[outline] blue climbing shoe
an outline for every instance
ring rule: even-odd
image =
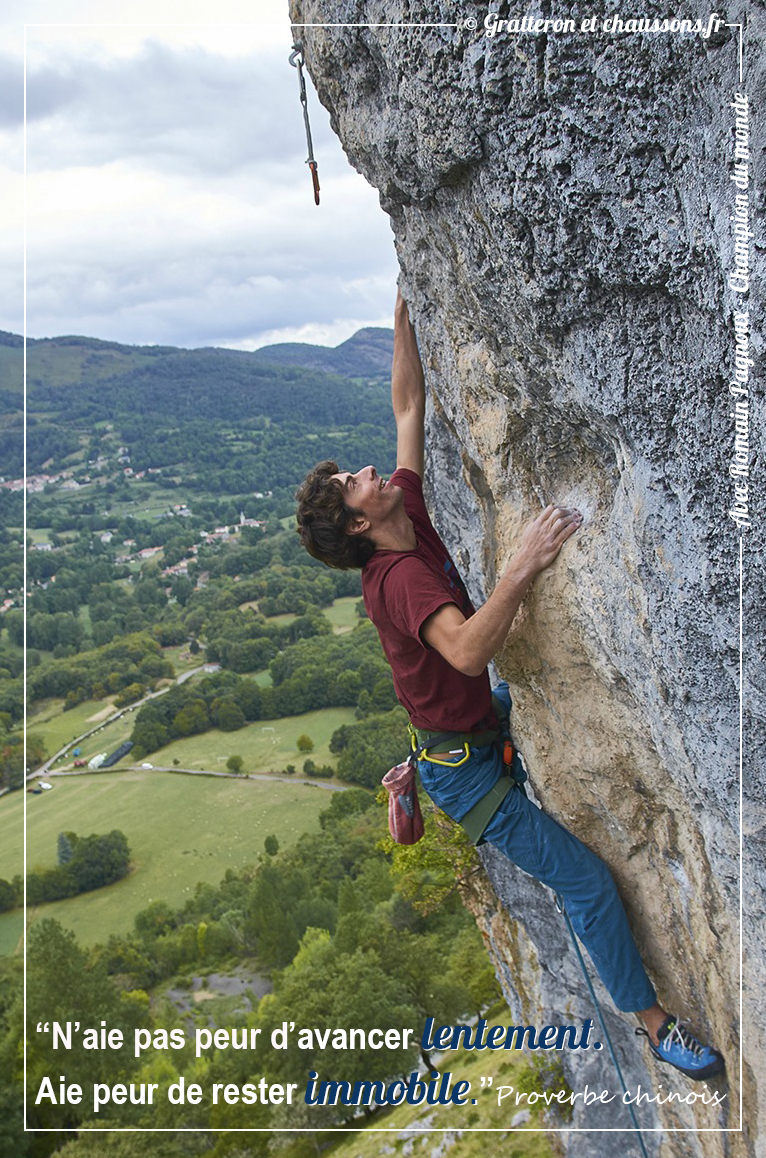
[[[647,1037],[650,1048],[655,1057],[679,1070],[693,1080],[702,1080],[722,1072],[725,1067],[724,1059],[718,1051],[709,1046],[702,1045],[687,1028],[681,1025],[675,1017],[669,1015],[658,1031],[659,1044],[655,1045],[646,1030],[642,1028],[636,1029],[636,1034]]]

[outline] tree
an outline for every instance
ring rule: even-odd
[[[31,872],[27,874],[26,883],[27,903],[34,905],[57,900],[76,895],[79,890],[77,881],[69,870],[69,866],[56,866],[58,867],[38,872]]]
[[[134,745],[134,752],[136,756],[144,756],[162,747],[168,743],[170,738],[167,728],[158,722],[148,720],[142,721],[138,718],[132,734]]]
[[[362,687],[358,673],[354,671],[345,671],[340,673],[335,683],[336,688],[340,702],[340,706],[356,706]]]
[[[66,1143],[62,1148],[55,1151],[57,1158],[146,1158],[146,1137],[143,1133],[123,1128],[113,1133],[92,1132],[88,1130],[81,1131],[77,1139]],[[187,1152],[171,1137],[160,1134],[152,1134],[151,1158],[185,1158]],[[150,1073],[144,1076],[154,1081],[168,1081],[165,1068],[158,1074]]]
[[[288,964],[297,950],[300,937],[306,930],[306,898],[312,894],[312,884],[307,874],[296,866],[270,859],[262,864],[248,894],[245,933],[250,942],[254,942],[260,959],[267,965],[280,968]]]
[[[11,734],[5,736],[0,752],[0,780],[4,786],[13,788],[22,786],[24,782],[23,753],[23,738],[21,734]],[[29,772],[40,765],[46,758],[46,752],[44,744],[40,736],[29,732],[27,738],[26,765],[26,771]]]
[[[5,614],[3,623],[7,630],[11,642],[18,647],[23,647],[24,643],[24,614],[22,610],[12,609]]]
[[[279,850],[279,843],[277,837],[271,833],[264,839],[264,849],[266,854],[270,857],[276,856]]]
[[[471,1011],[479,1017],[483,1010],[498,1000],[502,995],[499,983],[485,950],[478,930],[474,926],[461,929],[454,940],[449,958],[449,970],[454,977],[461,978],[470,995],[473,1007]]]
[[[183,576],[179,576],[173,583],[171,587],[171,593],[173,597],[181,606],[186,606],[187,603],[194,590],[193,585],[187,577]]]
[[[227,769],[237,774],[241,772],[244,763],[242,756],[238,755],[232,755],[228,757],[226,764]]]
[[[331,794],[330,804],[319,815],[319,821],[322,829],[330,827],[346,817],[364,812],[376,805],[375,795],[360,788],[356,788]]]
[[[235,700],[242,711],[247,721],[254,721],[260,719],[262,704],[261,690],[255,681],[250,679],[241,681],[235,693]]]
[[[117,708],[122,707],[141,699],[146,693],[146,689],[144,685],[138,682],[134,682],[123,689],[115,698],[114,703]]]
[[[0,879],[0,912],[5,912],[15,908],[18,902],[15,889],[11,883],[4,879]]]
[[[371,705],[372,711],[377,713],[389,711],[395,707],[398,701],[393,686],[393,682],[390,674],[386,674],[376,681],[371,692]]]
[[[163,587],[156,579],[143,579],[136,584],[134,591],[134,597],[138,605],[146,609],[151,608],[164,607],[167,602],[167,596]]]
[[[117,881],[128,873],[130,865],[130,852],[126,836],[119,830],[112,830],[109,834],[93,835],[79,839],[74,846],[74,854],[67,867],[77,884],[79,892],[89,891]]]
[[[314,742],[307,734],[302,734],[297,738],[296,745],[299,751],[303,753],[308,753],[314,750]]]
[[[177,736],[186,736],[201,733],[209,729],[210,724],[207,709],[203,700],[195,699],[185,705],[175,716],[172,723],[173,730]]]
[[[59,865],[64,865],[69,863],[72,859],[74,855],[74,847],[78,838],[74,832],[61,832],[58,837],[57,844],[57,857]]]
[[[139,912],[134,919],[134,925],[137,933],[143,937],[162,937],[176,926],[176,918],[174,912],[166,902],[161,900],[154,900],[147,907]]]
[[[223,731],[230,731],[237,730],[245,725],[246,721],[243,712],[235,701],[231,699],[226,698],[221,700],[218,710],[218,726]]]
[[[103,1018],[109,1026],[123,1030],[125,1045],[117,1050],[94,1050],[83,1047],[81,1034],[75,1033],[66,1056],[66,1075],[68,1082],[79,1084],[85,1090],[93,1082],[114,1083],[116,1077],[124,1081],[140,1064],[133,1056],[133,1028],[138,1022],[138,1010],[115,989],[103,965],[91,964],[70,930],[63,929],[56,921],[46,918],[28,932],[27,1011],[28,1090],[37,1091],[43,1077],[60,1073],[61,1051],[52,1050],[51,1034],[36,1032],[37,1024],[77,1022],[82,1027],[98,1027]],[[53,1106],[48,1100],[36,1106],[30,1097],[28,1104],[29,1127],[71,1128],[90,1115],[86,1100],[80,1105]]]
[[[343,779],[362,784],[367,787],[376,788],[387,771],[403,759],[407,750],[406,716],[401,708],[396,708],[382,716],[374,716],[356,725],[345,725],[335,731],[330,742],[330,751],[339,754],[337,774]],[[363,690],[362,696],[369,695]]]
[[[142,659],[139,668],[140,675],[146,679],[172,678],[174,675],[174,670],[171,664],[161,655],[154,653],[150,653]]]
[[[422,1021],[420,1013],[397,977],[385,974],[377,953],[360,949],[350,954],[338,952],[326,931],[313,928],[307,931],[293,961],[276,980],[274,992],[262,999],[257,1020],[268,1032],[286,1020],[316,1030],[355,1028],[370,1029],[383,1025],[411,1026],[414,1030]],[[288,1037],[288,1049],[275,1052],[272,1064],[276,1073],[293,1074],[312,1068],[324,1077],[353,1082],[360,1079],[360,1053],[342,1048],[332,1033],[323,1048],[315,1040],[311,1048],[299,1048],[298,1033]],[[415,1060],[416,1046],[413,1041],[407,1050],[386,1048],[365,1053],[363,1075],[366,1080],[388,1080],[409,1070]],[[337,1106],[338,1120],[354,1116],[355,1108]]]

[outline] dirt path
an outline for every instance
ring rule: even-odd
[[[94,722],[99,722],[115,712],[116,710],[113,705],[109,705],[87,718],[87,722],[89,723]]]

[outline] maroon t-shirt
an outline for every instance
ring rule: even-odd
[[[417,539],[416,550],[402,552],[376,551],[362,571],[362,589],[366,611],[378,630],[384,652],[392,669],[396,694],[415,726],[424,730],[464,732],[474,731],[493,720],[490,683],[487,671],[477,677],[467,676],[453,667],[421,638],[421,628],[430,615],[447,603],[454,603],[467,618],[474,613],[467,591],[445,547],[432,525],[423,499],[422,482],[417,474],[407,469],[397,469],[390,481],[403,489],[405,509],[414,526]]]

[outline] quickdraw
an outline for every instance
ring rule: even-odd
[[[300,99],[303,109],[303,114],[307,141],[308,155],[307,162],[311,171],[315,204],[320,205],[320,189],[318,177],[318,167],[313,155],[313,147],[308,113],[307,94],[305,80],[303,73],[303,64],[302,45],[294,44],[289,60],[290,65],[297,68],[299,81]]]

